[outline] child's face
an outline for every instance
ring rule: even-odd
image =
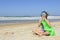
[[[41,15],[42,18],[46,18],[46,13],[42,13],[42,17]]]
[[[46,18],[46,15],[43,15],[42,18]]]

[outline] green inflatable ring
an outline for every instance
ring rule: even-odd
[[[43,26],[45,31],[49,32],[49,36],[54,36],[55,34],[55,32],[52,27],[48,25],[46,21],[43,19],[42,22]]]

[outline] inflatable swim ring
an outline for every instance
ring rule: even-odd
[[[54,36],[55,34],[55,32],[52,27],[48,25],[46,21],[43,19],[42,22],[44,31],[45,31],[49,32],[49,36]]]

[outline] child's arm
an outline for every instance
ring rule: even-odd
[[[51,23],[46,19],[45,19],[48,25],[51,26]]]
[[[41,25],[41,22],[42,20],[43,19],[39,20],[38,27],[42,26]]]
[[[42,24],[41,26],[42,19],[40,19],[38,25],[39,29],[42,30]]]

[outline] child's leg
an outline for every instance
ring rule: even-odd
[[[43,35],[48,36],[49,36],[49,32],[44,32]]]
[[[36,29],[34,29],[33,32],[38,35],[41,36],[43,33],[43,31]]]

